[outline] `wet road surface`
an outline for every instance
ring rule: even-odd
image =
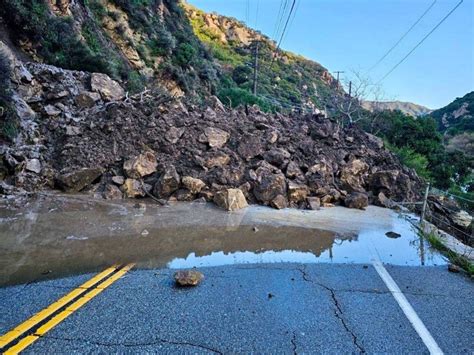
[[[467,276],[448,272],[443,258],[420,240],[406,218],[388,210],[371,207],[366,212],[337,208],[307,212],[286,210],[277,211],[255,206],[238,213],[226,213],[207,205],[181,204],[166,208],[152,205],[108,204],[69,198],[62,200],[55,197],[21,209],[2,208],[0,228],[1,235],[2,287],[0,291],[0,333],[4,334],[92,278],[95,274],[114,263],[135,262],[135,266],[44,334],[25,349],[24,353],[135,353],[139,352],[182,353],[381,353],[427,353],[437,347],[446,353],[471,353],[474,342],[473,331],[474,307],[472,302],[473,284]],[[196,267],[206,276],[200,286],[190,289],[175,288],[172,281],[173,269]],[[399,291],[380,276],[380,267],[385,270]],[[396,293],[404,298],[411,309],[404,310]],[[427,334],[412,322],[416,317]]]

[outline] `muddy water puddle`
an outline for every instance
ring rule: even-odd
[[[438,265],[446,263],[444,259],[420,240],[408,220],[409,216],[401,216],[392,211],[371,206],[366,211],[352,210],[341,207],[330,208],[319,211],[275,210],[259,206],[252,206],[244,210],[230,213],[219,209],[210,204],[194,203],[179,203],[169,206],[159,206],[151,201],[142,201],[138,204],[134,201],[109,202],[90,199],[84,196],[71,196],[50,195],[38,197],[21,206],[13,207],[4,201],[0,207],[0,285],[21,283],[95,271],[115,263],[135,262],[138,268],[186,268],[234,264],[287,262],[302,263],[369,263],[377,255],[383,262],[400,265]]]

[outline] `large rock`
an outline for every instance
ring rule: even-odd
[[[105,199],[109,199],[113,200],[118,199],[122,199],[122,192],[117,186],[112,184],[108,184],[105,188],[104,193],[103,195]]]
[[[362,192],[366,191],[363,186],[365,183],[365,179],[369,168],[368,164],[361,160],[355,159],[346,165],[341,169],[340,180],[344,189],[350,192],[355,191]]]
[[[280,166],[284,164],[291,156],[291,155],[287,150],[280,148],[276,148],[271,150],[264,153],[263,156],[266,161],[271,164],[279,167]]]
[[[127,178],[121,188],[123,192],[125,197],[129,198],[144,197],[146,194],[143,188],[141,182],[135,179]]]
[[[40,173],[42,168],[41,163],[39,159],[33,158],[35,159],[31,159],[27,160],[26,165],[26,170],[38,174]]]
[[[126,174],[129,178],[133,178],[137,179],[155,173],[157,165],[157,160],[155,154],[149,151],[146,152],[128,160],[124,162],[123,168]]]
[[[201,141],[204,141],[208,143],[210,147],[221,148],[224,146],[228,139],[229,139],[230,135],[229,133],[218,128],[212,127],[207,127],[204,131],[204,137],[201,137]]]
[[[321,201],[320,198],[316,197],[307,197],[307,202],[309,209],[314,210],[320,210],[321,205]]]
[[[100,100],[100,94],[95,92],[84,91],[78,95],[74,98],[75,102],[76,105],[80,108],[89,108],[93,107],[96,103],[96,102]]]
[[[258,168],[257,175],[258,176],[256,184],[253,189],[255,197],[261,202],[268,204],[279,195],[286,196],[287,194],[287,188],[286,179],[284,175],[280,173],[273,173],[266,169],[262,169]]]
[[[227,190],[218,191],[214,196],[214,203],[220,207],[226,210],[231,211],[235,211],[244,208],[248,206],[246,199],[243,193],[240,189],[225,189]]]
[[[84,168],[75,171],[59,175],[56,180],[58,186],[62,189],[67,192],[79,192],[85,188],[102,175],[103,171],[99,168]]]
[[[105,74],[99,73],[92,73],[91,78],[91,87],[92,91],[99,93],[105,101],[115,101],[123,99],[125,96],[125,92],[118,82],[115,81]]]
[[[368,206],[368,198],[367,194],[358,192],[353,192],[347,196],[346,197],[344,202],[346,207],[356,209],[366,209],[364,208]]]
[[[305,201],[307,197],[309,192],[309,188],[305,185],[300,184],[290,181],[288,184],[288,197],[290,202],[298,203],[301,202]]]
[[[463,210],[460,211],[455,213],[450,216],[453,221],[456,225],[461,227],[463,228],[467,228],[471,225],[473,218],[469,213]]]
[[[288,207],[288,201],[286,197],[282,195],[278,195],[270,202],[270,206],[277,209],[283,209]]]
[[[168,197],[174,192],[178,190],[180,185],[180,177],[177,172],[174,166],[170,165],[170,166],[166,167],[163,173],[154,187],[154,195],[161,198]]]
[[[200,192],[207,185],[201,180],[190,176],[186,176],[182,178],[182,183],[185,188],[189,190],[192,194],[196,194]]]

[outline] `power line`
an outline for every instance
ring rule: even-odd
[[[440,22],[419,42],[417,44],[409,53],[405,56],[380,79],[377,83],[378,84],[384,80],[387,77],[401,64],[423,43],[447,18],[462,4],[464,0],[461,0]]]
[[[276,39],[279,29],[279,23],[281,22],[283,6],[284,2],[286,4],[288,0],[280,0],[280,5],[276,20],[273,32],[273,34],[272,38]]]
[[[260,0],[257,0],[256,10],[255,23],[255,30],[257,30],[258,23],[259,11],[259,6]]]
[[[295,7],[296,0],[293,0],[288,16],[288,17],[283,28],[283,30],[280,39],[276,48],[274,52],[275,54],[277,53],[279,49],[283,39],[286,31],[288,27],[288,22],[289,24],[290,19]],[[270,64],[270,69],[271,67],[272,69],[275,58],[275,56],[274,55]]]
[[[434,0],[431,4],[424,12],[416,21],[402,36],[385,54],[368,70],[371,71],[387,57],[402,41],[413,29],[424,17],[431,9],[435,4],[436,4],[437,0]]]
[[[297,6],[296,4],[295,10],[293,14],[293,16],[290,21],[289,28],[291,28],[293,24],[295,18],[301,3],[301,0],[296,0],[297,2]],[[283,41],[285,39],[284,37]]]

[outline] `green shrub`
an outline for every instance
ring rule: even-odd
[[[127,92],[128,90],[130,94],[133,94],[138,93],[143,91],[145,87],[146,81],[145,77],[138,72],[136,71],[131,71],[129,74],[128,79],[126,84]]]
[[[258,97],[253,95],[249,91],[239,88],[227,88],[229,89],[224,89],[218,92],[218,98],[225,104],[235,108],[240,105],[257,105],[264,111],[272,111],[272,105]]]
[[[239,66],[237,66],[233,71],[232,75],[232,79],[234,80],[237,85],[241,85],[249,81],[252,73],[252,69],[250,67],[243,65]]]
[[[18,132],[18,119],[15,111],[12,106],[11,73],[10,61],[7,55],[4,51],[0,51],[0,138],[10,141],[14,139]]]

